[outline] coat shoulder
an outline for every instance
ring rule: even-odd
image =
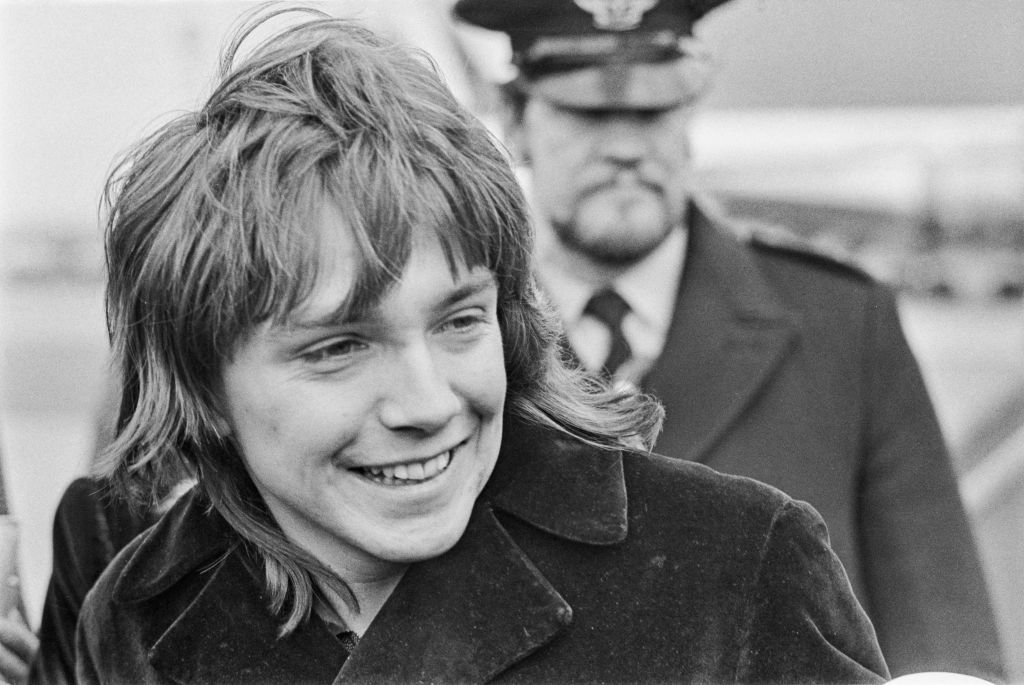
[[[839,249],[822,243],[814,242],[783,227],[765,224],[746,227],[743,231],[744,240],[754,254],[764,261],[776,263],[780,266],[798,267],[825,277],[839,278],[866,285],[872,285],[876,280],[853,260],[852,256]]]
[[[703,464],[656,454],[634,453],[624,461],[630,500],[643,502],[642,512],[645,517],[671,520],[670,527],[680,526],[689,530],[709,529],[756,539],[766,534],[784,511],[794,508],[810,508],[773,486],[751,478],[719,472]]]
[[[654,452],[625,452],[626,464],[632,466],[631,472],[641,478],[658,480],[673,481],[672,487],[681,487],[689,493],[692,489],[694,495],[705,492],[708,499],[733,498],[739,503],[754,502],[762,502],[772,506],[777,506],[791,499],[787,494],[777,488],[761,481],[746,477],[722,472],[704,464],[677,458],[671,455]]]

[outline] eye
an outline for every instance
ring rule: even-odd
[[[583,119],[591,123],[600,124],[620,121],[643,125],[649,125],[659,122],[668,110],[656,108],[630,109],[604,108],[596,108],[585,110],[580,110],[578,115]]]
[[[593,123],[602,123],[611,119],[616,114],[616,110],[605,108],[591,108],[593,109],[578,110],[575,115],[586,122]]]
[[[489,321],[485,311],[481,310],[473,310],[469,312],[463,311],[445,320],[441,325],[441,330],[457,333],[465,333],[472,332]]]
[[[660,121],[667,111],[663,109],[639,109],[633,111],[633,116],[641,123],[654,123]]]
[[[366,343],[354,338],[343,338],[327,341],[317,345],[300,354],[303,360],[312,364],[336,362],[341,362],[351,358],[359,352],[367,348]]]

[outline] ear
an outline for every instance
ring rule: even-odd
[[[524,124],[522,118],[510,116],[507,119],[504,126],[504,137],[506,145],[511,153],[514,161],[518,164],[529,166],[531,162],[530,150]]]
[[[513,161],[518,165],[529,165],[531,161],[531,155],[524,121],[528,97],[521,87],[514,82],[502,85],[498,91],[498,98],[500,102],[500,116],[499,125],[503,141],[511,154]]]

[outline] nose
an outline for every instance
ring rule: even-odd
[[[432,352],[428,345],[420,344],[403,350],[389,366],[385,393],[380,402],[379,414],[381,422],[391,430],[407,430],[429,433],[440,431],[460,412],[462,405],[460,397],[451,384],[445,365]]]
[[[639,121],[627,114],[616,114],[613,119],[607,121],[600,139],[600,155],[605,161],[624,168],[636,168],[642,164],[648,152],[648,148],[651,143],[649,135]]]

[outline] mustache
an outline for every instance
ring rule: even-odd
[[[646,174],[642,170],[634,168],[627,169],[615,169],[593,180],[581,185],[579,194],[582,199],[602,192],[615,190],[625,186],[637,187],[660,195],[665,193],[664,183]]]

